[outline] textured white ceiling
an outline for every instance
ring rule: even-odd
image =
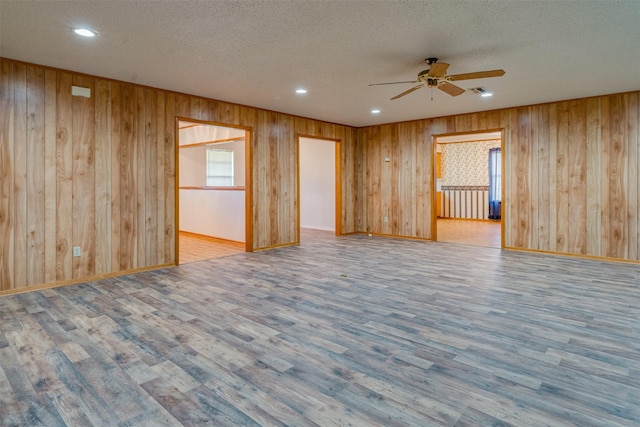
[[[485,110],[640,89],[640,0],[563,0],[377,1],[273,0],[213,1],[193,0],[64,1],[0,0],[0,56],[309,117],[338,123],[360,126]],[[369,87],[369,83],[412,80],[425,68],[424,59],[433,55],[450,64],[449,75],[500,68],[507,72],[504,77],[457,82],[465,89],[482,86],[496,94],[489,99],[468,92],[455,98],[438,90],[422,89],[392,102],[388,99],[412,86],[407,84]],[[78,38],[68,29],[85,24],[98,30],[101,36],[91,40]],[[309,89],[305,96],[293,92],[299,85]],[[370,114],[372,108],[382,109],[379,115]]]

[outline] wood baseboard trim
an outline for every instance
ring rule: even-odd
[[[175,263],[166,264],[153,266],[135,269],[131,269],[122,271],[95,276],[88,277],[81,279],[75,279],[38,285],[15,289],[0,291],[0,297],[36,291],[40,291],[48,289],[60,287],[95,281],[115,277],[127,275],[135,273],[177,266]]]
[[[498,223],[502,222],[500,221],[502,220],[498,220],[479,218],[461,218],[441,217],[437,217],[437,220],[449,221],[450,220],[464,221],[475,222]]]
[[[376,237],[395,238],[410,240],[423,241],[433,241],[432,239],[426,238],[416,237],[410,236],[396,235],[380,233],[362,232],[355,232],[349,234],[355,234],[368,235],[372,237]]]
[[[504,249],[521,252],[536,253],[548,255],[559,256],[597,261],[612,262],[632,264],[636,264],[640,265],[640,260],[636,260],[610,257],[589,255],[567,253],[541,250],[520,248],[514,247],[505,247]]]
[[[301,242],[291,242],[293,243],[289,243],[278,245],[276,245],[259,248],[254,248],[253,252],[256,252],[274,249],[286,247],[295,246],[299,246]]]
[[[212,236],[196,233],[180,230],[179,229],[179,234],[182,234],[196,238],[213,242],[225,242],[241,244],[245,245],[245,242],[241,241],[237,241],[233,240],[220,238],[218,237]]]

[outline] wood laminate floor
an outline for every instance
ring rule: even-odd
[[[181,231],[179,234],[179,264],[183,264],[198,261],[224,257],[245,252],[245,244],[240,242],[236,242]]]
[[[441,242],[460,243],[460,244],[499,248],[501,247],[501,223],[498,221],[486,221],[455,219],[448,219],[439,218],[437,221],[437,240]]]
[[[639,426],[640,418],[640,266],[444,243],[415,241],[357,235],[342,237],[318,233],[298,246],[232,256],[81,284],[0,298],[0,425],[28,426],[172,426],[183,425],[240,426]]]

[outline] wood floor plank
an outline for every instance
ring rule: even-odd
[[[413,241],[358,235],[336,237],[330,233],[302,231],[301,245],[253,253],[244,253],[97,281],[0,298],[0,425],[231,426],[485,426],[553,426],[628,427],[640,425],[640,287],[640,266],[440,242]]]
[[[245,243],[232,241],[181,231],[179,234],[179,263],[183,264],[210,259],[218,258],[245,252]]]
[[[176,419],[184,425],[191,425],[216,426],[216,421],[209,414],[177,389],[171,385],[168,377],[164,376],[142,384],[142,386],[148,394],[170,413]]]

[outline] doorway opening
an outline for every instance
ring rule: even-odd
[[[433,153],[434,162],[433,207],[432,224],[433,240],[471,245],[499,248],[504,248],[502,209],[504,195],[502,181],[503,162],[501,153],[503,148],[503,130],[481,132],[439,135],[434,136]]]
[[[177,192],[176,196],[177,218],[176,258],[178,264],[215,258],[252,251],[251,206],[251,160],[250,129],[182,118],[177,121],[178,132],[177,157]]]
[[[322,139],[313,137],[299,136],[298,141],[299,154],[298,169],[298,243],[306,236],[331,234],[337,236],[341,235],[341,171],[340,140]]]

